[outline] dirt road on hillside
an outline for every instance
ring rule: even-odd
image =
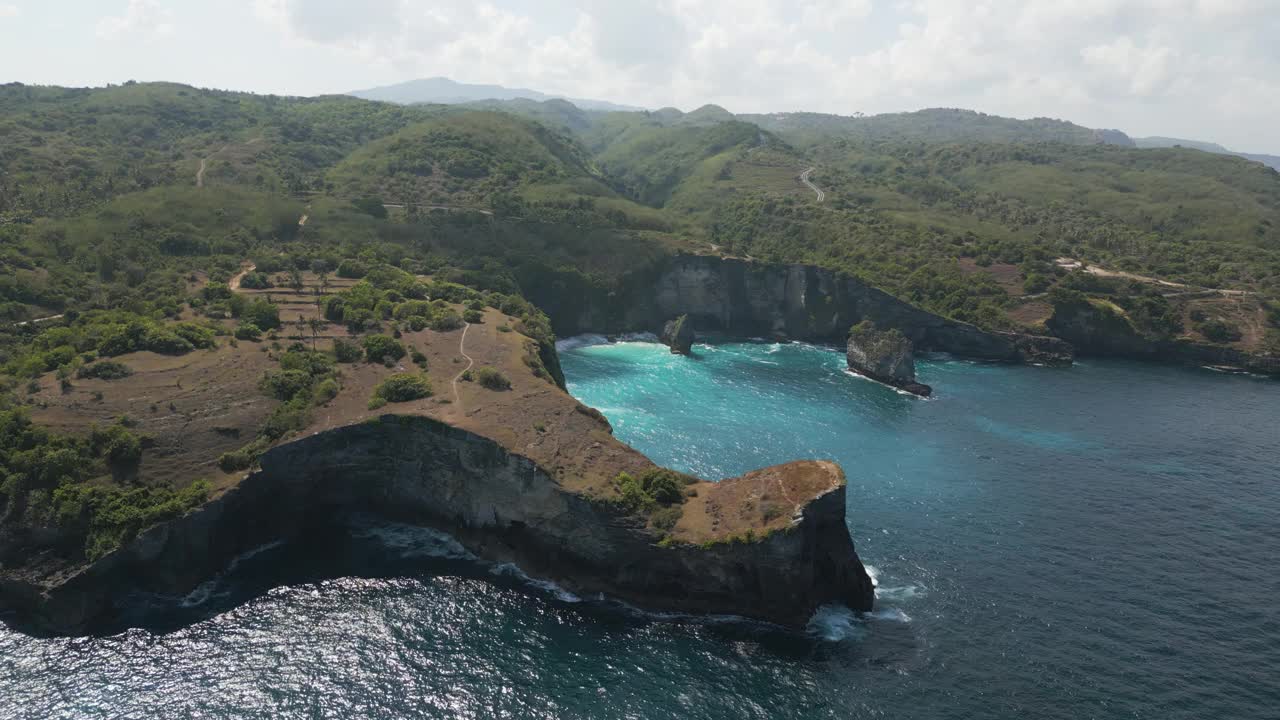
[[[820,189],[810,180],[811,173],[815,171],[817,167],[810,167],[801,173],[799,177],[800,181],[816,193],[818,203],[824,202],[825,197],[825,192]]]

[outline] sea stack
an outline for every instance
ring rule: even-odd
[[[864,321],[852,327],[848,340],[846,357],[849,368],[860,375],[922,397],[928,397],[932,391],[930,386],[917,382],[913,357],[913,343],[898,329],[878,330],[872,321]]]
[[[686,315],[682,315],[665,323],[660,338],[661,342],[669,347],[672,353],[686,355],[690,354],[695,337],[693,328]]]

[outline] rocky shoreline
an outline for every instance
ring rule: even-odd
[[[228,492],[187,515],[144,531],[132,542],[65,578],[25,581],[10,578],[0,586],[0,602],[43,631],[66,635],[88,632],[108,621],[136,591],[181,597],[223,570],[236,556],[265,544],[299,538],[307,526],[338,513],[356,512],[447,532],[481,559],[514,563],[529,575],[553,581],[578,594],[602,593],[653,610],[736,615],[801,628],[817,607],[831,602],[869,611],[874,599],[872,583],[854,549],[845,524],[844,474],[832,463],[797,462],[768,470],[776,475],[798,474],[821,479],[824,486],[804,503],[787,526],[763,536],[694,545],[679,543],[659,545],[651,532],[612,504],[565,489],[545,467],[482,436],[428,418],[390,415],[306,437],[274,448],[262,456],[261,467]],[[723,483],[752,482],[750,475]]]
[[[737,337],[759,337],[844,345],[850,326],[868,319],[881,328],[900,330],[919,352],[945,352],[966,358],[1015,363],[1070,364],[1074,353],[1070,344],[1054,337],[985,331],[973,325],[944,318],[900,300],[853,277],[810,265],[781,265],[703,255],[677,255],[623,279],[620,289],[603,297],[591,295],[564,297],[530,289],[531,300],[548,311],[558,336],[589,334],[617,335],[639,331],[659,333],[668,321],[684,316],[697,330]]]

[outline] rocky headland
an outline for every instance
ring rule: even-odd
[[[601,593],[645,608],[672,612],[731,614],[800,628],[823,603],[869,611],[875,592],[845,527],[845,473],[830,462],[799,461],[712,483],[662,469],[616,438],[604,416],[574,400],[534,359],[554,352],[509,327],[514,320],[491,308],[466,330],[406,332],[402,341],[422,350],[435,395],[373,409],[365,405],[381,381],[404,369],[373,362],[344,365],[341,392],[316,411],[310,426],[270,447],[251,470],[217,476],[209,501],[180,516],[144,529],[115,549],[90,561],[67,554],[65,544],[40,528],[10,529],[0,540],[0,607],[14,611],[13,623],[45,632],[74,635],[112,626],[139,592],[178,601],[246,552],[272,542],[306,541],[309,532],[341,526],[334,518],[353,513],[445,531],[482,560],[514,563],[527,573],[588,597]],[[246,342],[209,352],[209,359],[148,371],[130,354],[119,359],[140,368],[127,384],[102,382],[59,395],[51,378],[41,419],[69,431],[101,421],[95,414],[147,392],[146,401],[161,409],[182,398],[206,409],[177,424],[158,411],[143,427],[162,456],[143,460],[139,472],[145,482],[163,482],[169,473],[215,468],[216,451],[192,437],[219,438],[237,403],[216,404],[226,394],[217,383],[185,376],[210,364],[235,379],[238,357],[261,363],[267,354]],[[499,390],[458,379],[465,356],[508,377],[511,385]],[[260,365],[250,365],[248,387],[256,383]],[[92,404],[78,401],[80,392],[101,398]]]
[[[879,330],[872,321],[864,321],[851,329],[846,349],[847,366],[856,373],[890,386],[918,396],[927,397],[932,394],[932,387],[916,381],[916,375],[912,343],[897,329]]]
[[[688,319],[688,315],[682,315],[664,324],[660,338],[661,342],[669,347],[674,354],[690,355],[692,351],[692,345],[695,339],[695,335],[692,323]]]

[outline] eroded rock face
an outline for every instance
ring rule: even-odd
[[[912,343],[897,329],[878,330],[872,322],[863,322],[851,330],[847,345],[846,359],[850,369],[870,378],[917,395],[928,396],[933,392],[930,386],[916,382],[916,375]]]
[[[660,338],[661,342],[669,347],[674,354],[690,355],[692,349],[692,345],[695,339],[695,335],[692,324],[686,314],[681,316],[667,322],[664,326]]]
[[[918,351],[939,351],[972,358],[1014,363],[1071,364],[1072,346],[1057,338],[985,331],[968,323],[949,320],[906,303],[851,276],[808,265],[781,265],[710,256],[683,255],[664,260],[657,266],[627,278],[620,289],[607,297],[585,296],[568,303],[564,297],[540,296],[540,289],[531,289],[531,299],[540,306],[560,309],[551,316],[560,336],[587,332],[618,333],[658,327],[670,318],[685,315],[701,330],[721,332],[734,337],[764,337],[843,344],[850,326],[869,319],[879,327],[899,329]]]
[[[1089,355],[1149,360],[1153,359],[1190,365],[1236,370],[1280,377],[1280,355],[1246,352],[1229,346],[1205,344],[1186,339],[1161,340],[1144,337],[1124,318],[1107,309],[1082,300],[1056,305],[1052,316],[1046,323],[1052,332],[1066,339]]]
[[[754,541],[661,547],[643,526],[609,506],[563,489],[542,467],[486,438],[427,418],[385,415],[378,420],[324,432],[269,450],[262,458],[260,468],[227,493],[186,516],[145,531],[134,541],[70,577],[44,584],[0,585],[0,600],[57,633],[79,633],[110,617],[113,605],[138,590],[180,597],[223,570],[235,556],[270,542],[301,537],[308,527],[337,513],[357,512],[446,531],[479,557],[496,562],[513,562],[532,576],[550,579],[579,594],[604,593],[648,608],[680,612],[733,614],[801,627],[820,604],[841,603],[857,610],[870,610],[874,595],[871,581],[857,555],[846,527],[844,475],[832,463],[818,464],[837,474],[828,490],[804,504],[791,526]]]

